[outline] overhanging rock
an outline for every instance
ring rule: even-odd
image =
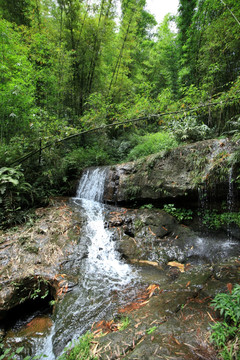
[[[166,202],[172,200],[176,201],[185,199],[191,202],[197,201],[199,189],[202,187],[209,188],[216,198],[224,198],[228,190],[229,172],[230,166],[228,163],[230,157],[236,148],[236,144],[228,139],[219,140],[217,139],[202,141],[192,144],[181,146],[172,150],[159,153],[131,162],[117,165],[109,168],[108,178],[106,182],[104,200],[109,203],[122,204],[129,204],[134,202],[143,203],[152,202],[156,203]]]

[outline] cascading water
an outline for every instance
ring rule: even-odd
[[[233,212],[234,196],[233,179],[233,167],[231,167],[229,172],[228,185],[228,189],[227,202],[228,212],[229,214]],[[227,228],[228,239],[231,240],[232,240],[232,231],[230,223],[228,223]]]
[[[115,245],[110,232],[104,225],[104,205],[102,202],[106,172],[105,168],[87,169],[80,180],[76,197],[73,200],[74,205],[84,211],[86,218],[79,242],[79,249],[71,260],[64,271],[74,273],[78,283],[73,292],[66,295],[57,308],[55,322],[55,332],[53,336],[53,346],[56,353],[61,352],[66,344],[71,340],[76,338],[90,328],[94,321],[101,319],[105,316],[113,316],[114,309],[122,303],[123,299],[122,291],[127,285],[131,287],[130,283],[134,281],[135,276],[131,266],[122,262],[118,253],[115,249]],[[78,259],[77,252],[81,258]],[[84,257],[81,253],[85,253]]]
[[[77,338],[91,328],[93,323],[104,318],[111,318],[117,313],[117,309],[130,299],[131,295],[135,294],[136,274],[131,266],[121,261],[119,253],[115,249],[115,244],[112,238],[112,234],[104,225],[104,215],[105,207],[102,202],[106,173],[106,169],[102,168],[90,169],[85,171],[80,181],[76,197],[72,199],[73,205],[80,215],[84,217],[84,223],[82,227],[79,242],[76,246],[76,252],[68,258],[61,272],[67,275],[67,279],[72,283],[72,291],[66,294],[61,301],[57,304],[53,318],[54,324],[51,329],[43,334],[36,333],[35,335],[28,337],[20,332],[13,340],[9,340],[8,346],[19,344],[28,344],[23,356],[44,354],[47,360],[54,360],[63,350],[66,345],[71,341]]]
[[[85,265],[86,269],[87,279],[94,279],[101,278],[102,276],[106,277],[106,281],[111,283],[111,287],[118,289],[119,285],[123,285],[128,284],[132,276],[132,272],[130,266],[121,262],[119,258],[119,254],[115,251],[114,241],[111,240],[111,233],[104,227],[104,206],[102,200],[104,188],[105,174],[105,169],[98,168],[93,170],[88,170],[83,176],[78,188],[76,201],[81,200],[81,204],[87,216],[87,221],[85,231],[90,241],[88,248],[88,259]]]

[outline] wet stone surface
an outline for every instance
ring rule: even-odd
[[[94,342],[96,353],[101,360],[128,359],[136,360],[177,359],[218,359],[209,342],[210,324],[220,316],[215,313],[210,305],[212,299],[218,292],[227,292],[229,283],[233,285],[240,282],[240,272],[239,243],[232,240],[226,245],[228,239],[202,239],[189,228],[178,223],[173,217],[161,210],[153,209],[129,209],[108,207],[105,212],[105,227],[109,229],[116,247],[125,261],[133,264],[139,275],[138,287],[128,301],[101,318],[102,307],[96,321],[121,323],[124,318],[129,318],[129,324],[124,330],[112,331],[118,328],[111,327],[110,332],[94,323],[92,329],[95,336]],[[61,315],[61,307],[65,300],[66,312],[72,313],[68,306],[68,300],[76,295],[80,282],[79,267],[89,256],[86,244],[79,242],[79,236],[83,234],[85,215],[63,203],[46,209],[38,209],[39,217],[33,227],[22,226],[16,231],[8,232],[1,236],[1,246],[0,253],[2,269],[1,278],[3,285],[0,292],[2,312],[14,306],[20,301],[22,293],[16,291],[15,284],[35,276],[47,278],[49,282],[56,281],[56,293],[59,299],[59,310],[53,319]],[[37,330],[41,342],[41,334],[50,332],[52,321],[48,316],[30,318],[18,333],[7,332],[6,342],[12,343],[14,336],[25,336],[24,345],[31,350],[31,332]],[[63,331],[56,324],[56,331],[53,341],[55,347],[61,350],[64,346],[60,341]],[[109,297],[109,303],[120,295],[111,291],[103,296]],[[69,328],[69,340],[71,340],[71,328],[74,321],[70,316],[69,322],[62,325]],[[80,301],[82,294],[78,289]],[[31,250],[38,247],[37,252]],[[123,291],[133,291],[127,288]],[[106,336],[99,336],[102,332]],[[29,340],[25,340],[29,333]]]
[[[210,305],[212,300],[218,292],[228,292],[228,285],[239,283],[240,279],[240,262],[238,242],[232,243],[233,247],[232,251],[222,246],[229,240],[223,239],[220,243],[221,247],[214,257],[217,248],[211,248],[213,240],[199,242],[199,237],[190,229],[177,223],[175,219],[162,211],[150,210],[115,209],[109,212],[107,225],[112,229],[114,238],[123,257],[137,264],[139,273],[145,286],[157,286],[151,297],[138,308],[135,300],[119,310],[118,316],[112,320],[117,323],[122,317],[128,317],[130,323],[124,331],[113,331],[106,334],[106,328],[102,330],[104,336],[97,338],[100,359],[130,359],[134,360],[179,359],[219,359],[209,341],[210,331],[214,320],[219,320],[219,314],[215,313]],[[96,326],[97,335],[100,329]],[[232,253],[237,256],[230,256]]]
[[[179,273],[177,279],[171,281],[171,269],[165,270],[165,282],[161,273],[160,277],[159,288],[155,290],[153,295],[140,309],[135,309],[134,303],[128,305],[128,311],[123,309],[119,309],[119,316],[128,316],[130,323],[124,331],[112,332],[98,339],[101,359],[136,359],[140,360],[155,359],[217,359],[217,355],[209,342],[210,330],[210,324],[213,324],[213,319],[218,320],[218,314],[215,313],[210,305],[212,298],[219,292],[227,292],[227,281],[235,283],[239,282],[240,278],[239,269],[240,259],[233,259],[226,262],[220,263],[214,267],[210,265],[200,266],[195,266],[183,273]],[[223,278],[219,278],[216,273],[216,269],[222,272]]]
[[[41,208],[36,210],[36,214],[37,218],[34,224],[26,224],[10,230],[4,233],[0,237],[0,277],[1,281],[0,296],[0,317],[8,310],[23,302],[24,298],[30,293],[30,297],[34,297],[32,289],[38,290],[38,282],[46,281],[55,293],[58,291],[60,280],[64,280],[59,276],[62,264],[67,261],[70,254],[74,252],[75,246],[79,238],[81,226],[81,220],[75,212],[67,205],[66,200],[55,200],[55,203],[46,208]],[[39,295],[43,296],[43,292]]]

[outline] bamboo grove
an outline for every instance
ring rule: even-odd
[[[69,193],[69,184],[76,178],[83,167],[91,165],[108,164],[125,160],[132,148],[141,142],[141,136],[158,132],[175,134],[179,141],[194,141],[216,136],[238,136],[240,126],[239,107],[240,87],[240,4],[233,0],[180,0],[177,17],[167,14],[160,25],[146,8],[146,0],[0,0],[0,160],[3,170],[0,176],[1,203],[13,212],[17,208],[22,206],[22,196],[13,204],[11,196],[19,192],[15,180],[22,185],[26,182],[31,188],[24,189],[26,204],[41,202],[50,195],[56,193]],[[39,156],[38,150],[44,146],[80,132],[83,136],[73,137],[74,141],[67,143],[63,141],[56,147],[50,148]],[[14,170],[9,164],[33,151],[37,155]],[[149,121],[134,123],[128,121],[140,117],[149,117]],[[150,115],[170,113],[154,122]],[[105,128],[105,131],[86,133],[89,128]],[[109,125],[125,121],[127,125],[119,127]]]

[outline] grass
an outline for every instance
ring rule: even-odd
[[[165,150],[169,150],[173,148],[178,146],[178,142],[177,141],[170,133],[166,132],[160,132],[156,133],[150,134],[143,136],[139,136],[138,139],[138,143],[130,152],[127,159],[128,160],[130,161],[138,159],[141,157],[160,152],[161,151]]]

